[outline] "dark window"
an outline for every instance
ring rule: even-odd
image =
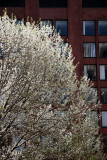
[[[0,50],[0,58],[3,58],[3,55],[1,47]]]
[[[101,36],[107,36],[107,21],[98,21],[98,35]]]
[[[99,57],[103,58],[107,58],[107,43],[99,43]]]
[[[0,7],[24,7],[25,5],[25,0],[0,0]]]
[[[82,7],[85,8],[106,8],[107,6],[107,0],[82,0]]]
[[[84,51],[84,57],[96,57],[96,50],[95,43],[83,43]]]
[[[107,80],[107,65],[100,65],[100,80]]]
[[[101,90],[101,103],[103,104],[107,104],[107,88],[101,88],[100,92]]]
[[[39,0],[39,4],[40,8],[67,8],[68,4],[68,0]]]
[[[61,36],[67,36],[68,34],[68,22],[65,20],[59,20],[61,21],[56,21],[55,24],[56,31],[58,34],[59,32]]]
[[[103,149],[104,153],[107,153],[107,135],[103,135],[103,145],[104,143]]]
[[[97,79],[96,72],[96,65],[84,65],[84,75],[88,75],[86,76],[91,80],[96,80]]]
[[[83,21],[83,35],[90,36],[94,36],[95,34],[95,21]]]

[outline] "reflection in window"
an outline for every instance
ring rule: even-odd
[[[97,102],[98,97],[97,96],[97,88],[89,88],[91,89],[87,91],[89,92],[86,94],[88,94],[86,102],[89,103],[96,104]]]
[[[47,26],[46,25],[52,26],[53,22],[52,24],[52,20],[42,20],[40,23],[40,27],[45,26],[43,25]]]
[[[107,35],[107,21],[98,21],[98,34],[99,36],[103,36]]]
[[[56,31],[58,34],[59,32],[61,36],[67,36],[68,34],[68,22],[63,20],[64,21],[56,21],[55,23]]]
[[[107,135],[103,135],[103,145],[104,143],[103,149],[104,153],[107,153]],[[106,116],[107,116],[107,115],[106,114]]]
[[[101,88],[100,92],[101,90],[101,103],[106,104],[107,104],[107,88]]]
[[[96,80],[97,79],[96,74],[96,65],[84,65],[84,75],[88,75],[86,76],[91,80]]]
[[[102,127],[107,127],[107,111],[102,111]]]
[[[100,80],[107,80],[107,65],[100,65]]]
[[[94,36],[95,34],[95,22],[93,21],[83,21],[83,35],[90,36]]]
[[[99,57],[103,58],[107,58],[107,43],[99,43]]]
[[[83,44],[84,50],[84,57],[96,57],[96,54],[95,43],[85,43]]]

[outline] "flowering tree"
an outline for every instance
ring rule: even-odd
[[[63,43],[63,41],[59,35],[55,33],[51,26],[44,26],[41,28],[33,23],[31,25],[28,21],[25,26],[23,22],[16,24],[17,18],[9,18],[6,13],[0,19],[0,53],[1,57],[0,64],[0,137],[0,151],[1,159],[24,159],[24,160],[28,159],[32,160],[55,159],[61,160],[65,159],[69,160],[88,159],[97,159],[101,160],[105,159],[101,151],[100,139],[98,135],[99,130],[98,123],[98,116],[95,115],[100,106],[100,102],[96,103],[97,99],[97,93],[92,89],[92,85],[86,76],[78,80],[75,70],[76,66],[72,65],[74,59],[71,53],[71,46]],[[15,156],[16,150],[20,154]]]

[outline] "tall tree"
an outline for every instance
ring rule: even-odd
[[[23,22],[17,24],[17,18],[9,18],[5,12],[4,16],[0,18],[0,53],[1,57],[0,64],[0,116],[0,149],[1,159],[21,159],[30,160],[56,159],[61,160],[65,159],[70,160],[85,159],[101,159],[105,159],[101,151],[101,143],[98,134],[99,130],[96,113],[100,106],[100,102],[96,103],[97,99],[97,93],[91,88],[92,86],[91,82],[84,77],[78,80],[75,70],[76,66],[73,65],[73,59],[71,47],[66,43],[65,45],[59,34],[55,33],[51,26],[42,26],[42,28],[34,23],[27,22],[25,25]],[[90,116],[94,114],[93,118]],[[15,155],[16,153],[20,154]]]

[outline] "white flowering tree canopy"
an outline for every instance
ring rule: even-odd
[[[85,160],[93,157],[99,160],[105,159],[101,152],[101,146],[98,134],[99,130],[98,121],[99,117],[96,111],[100,108],[100,104],[97,99],[97,93],[92,87],[91,83],[86,76],[78,80],[75,70],[76,67],[73,63],[74,60],[71,47],[68,43],[64,43],[59,34],[57,34],[52,26],[46,25],[41,26],[38,24],[27,22],[24,25],[24,22],[18,23],[16,17],[8,18],[6,11],[3,17],[0,17],[0,156],[1,154],[0,160],[5,159],[12,160],[21,158],[21,160],[37,160],[52,159],[52,158],[60,160],[66,159],[67,160],[78,160],[80,159]]]

